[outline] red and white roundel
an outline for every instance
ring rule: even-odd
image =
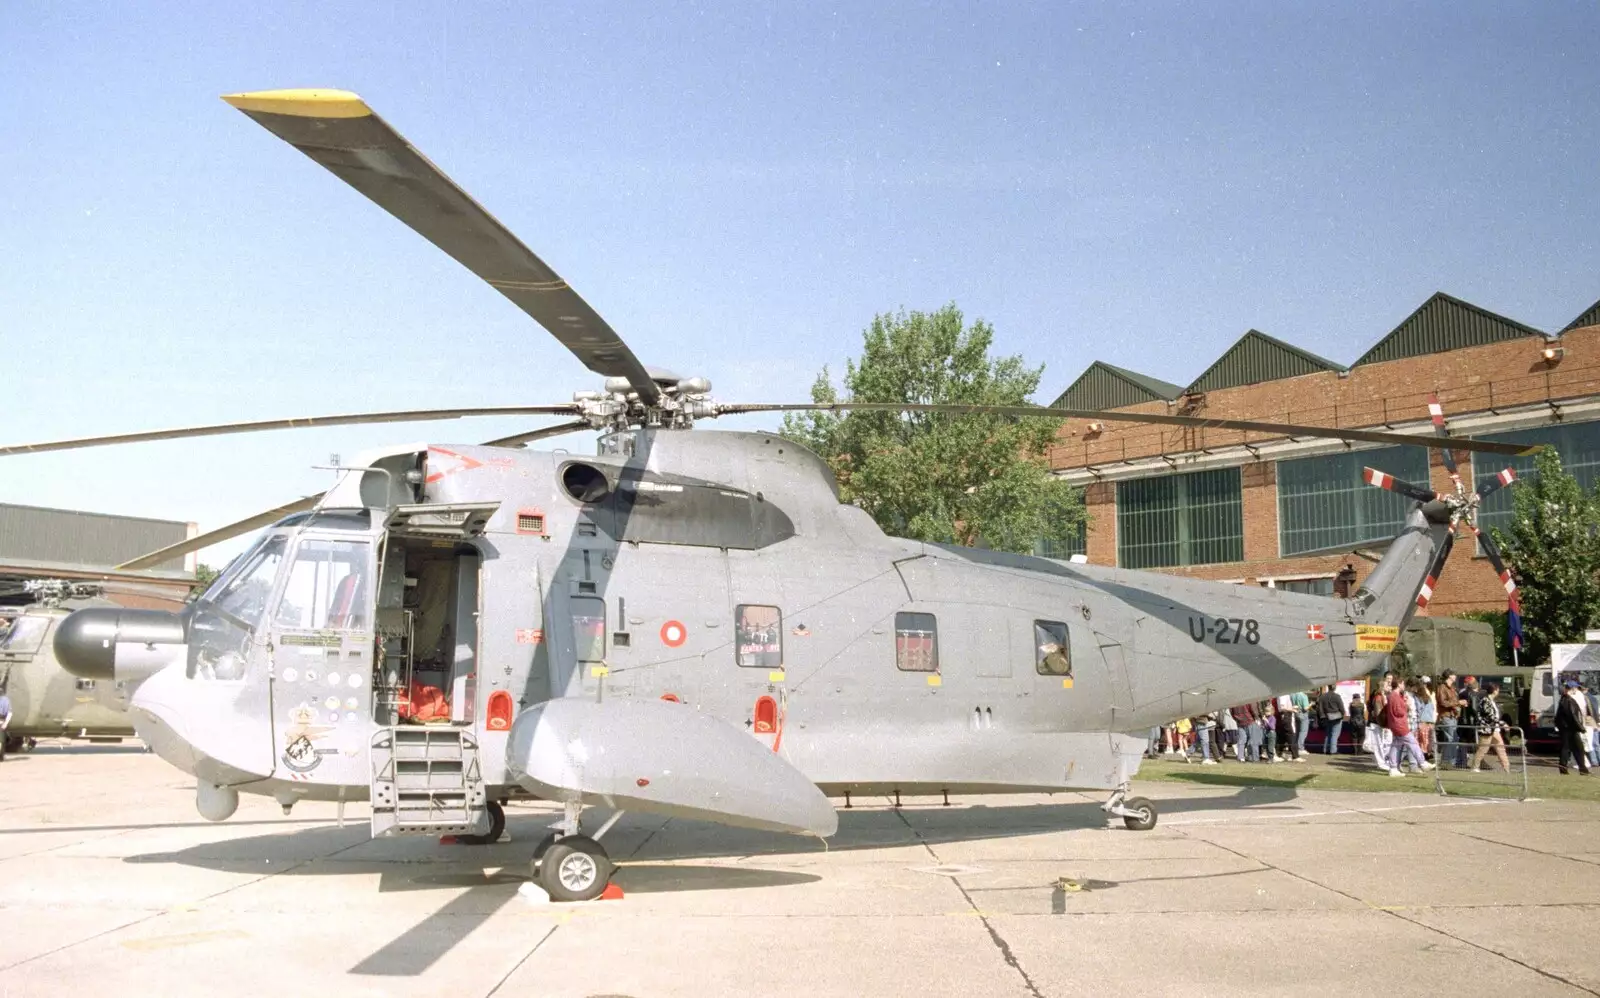
[[[677,648],[686,642],[687,632],[683,624],[675,620],[668,620],[661,626],[660,637],[663,643],[670,647]]]

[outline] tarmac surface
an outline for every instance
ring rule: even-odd
[[[824,995],[1252,995],[1316,989],[1346,995],[1436,992],[1529,996],[1600,994],[1600,953],[1591,940],[1600,909],[1600,805],[1572,802],[1483,802],[1416,793],[1369,794],[1138,786],[1161,807],[1160,825],[1147,833],[1108,826],[1095,795],[908,800],[902,809],[856,800],[826,852],[817,841],[630,814],[606,837],[626,897],[580,905],[539,904],[520,892],[531,847],[554,814],[545,804],[512,807],[508,842],[486,847],[448,846],[431,839],[370,840],[364,805],[350,805],[345,828],[336,827],[334,805],[301,805],[287,818],[271,800],[247,798],[231,821],[212,825],[195,814],[191,779],[135,748],[43,746],[0,764],[0,909],[0,994],[11,996],[367,995],[516,996]]]

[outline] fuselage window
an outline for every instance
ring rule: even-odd
[[[606,650],[606,603],[601,597],[574,596],[569,598],[576,656],[578,662],[603,662]]]
[[[1036,670],[1040,675],[1070,677],[1072,673],[1067,627],[1063,622],[1034,620],[1035,634]]]
[[[897,612],[895,624],[897,668],[902,671],[925,672],[938,672],[938,654],[935,616],[931,614],[912,612]]]
[[[775,669],[783,668],[781,611],[777,606],[757,605],[738,605],[736,609],[736,646],[737,662],[740,667]]]
[[[363,630],[366,626],[366,579],[368,574],[369,544],[364,541],[302,539],[298,547],[274,619],[279,628],[291,630]]]

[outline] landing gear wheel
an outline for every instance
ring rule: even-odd
[[[1131,830],[1138,831],[1145,831],[1154,828],[1157,822],[1157,811],[1149,800],[1139,797],[1129,797],[1122,802],[1122,808],[1129,813],[1124,814],[1123,819],[1126,827]]]
[[[497,842],[505,830],[505,813],[503,807],[497,802],[489,801],[486,806],[490,819],[490,827],[487,833],[483,835],[458,835],[456,839],[458,843],[470,845],[485,845]]]
[[[11,754],[19,753],[24,749],[26,740],[21,736],[6,736],[4,740],[4,753]]]
[[[584,836],[568,836],[551,844],[539,865],[539,882],[552,900],[562,902],[594,900],[605,890],[613,871],[613,867],[603,847],[597,842]]]

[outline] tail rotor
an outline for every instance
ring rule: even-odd
[[[1514,469],[1507,467],[1485,480],[1470,492],[1462,479],[1452,448],[1442,448],[1442,458],[1453,487],[1451,491],[1443,492],[1402,480],[1370,467],[1364,468],[1363,478],[1369,484],[1424,503],[1439,501],[1448,509],[1450,531],[1435,558],[1417,598],[1418,607],[1427,607],[1454,542],[1458,524],[1464,523],[1473,533],[1481,550],[1493,566],[1509,597],[1515,599],[1516,584],[1491,535],[1478,526],[1478,512],[1483,499],[1517,480]],[[1428,407],[1436,436],[1446,438],[1450,437],[1442,407],[1436,393],[1430,393]]]

